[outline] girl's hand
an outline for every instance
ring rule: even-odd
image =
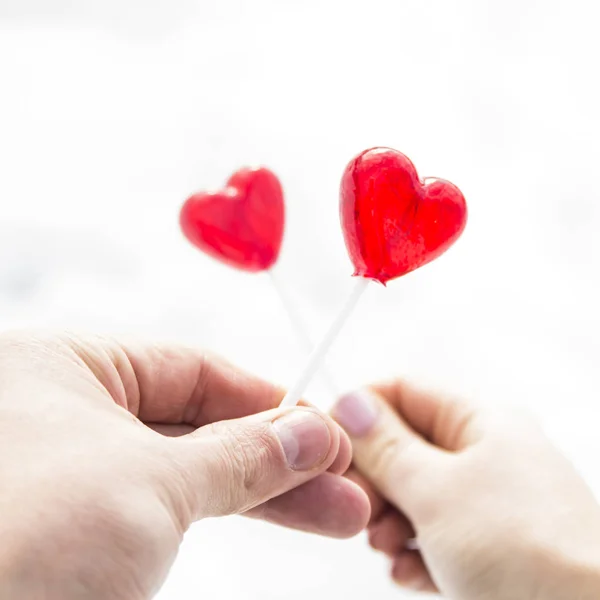
[[[575,470],[552,445],[537,425],[517,412],[494,412],[440,395],[423,393],[399,382],[346,396],[335,407],[334,416],[352,437],[356,470],[351,478],[362,484],[372,498],[373,511],[369,529],[371,545],[391,557],[393,579],[403,586],[424,591],[439,591],[449,598],[460,600],[591,600],[600,598],[600,511],[595,499]],[[416,535],[419,549],[411,549],[409,540]]]

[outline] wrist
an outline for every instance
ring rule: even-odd
[[[19,545],[17,540],[3,531],[1,535],[2,543],[0,546],[0,598],[36,598],[30,592],[26,574],[26,568],[21,559],[18,549]]]
[[[536,593],[532,598],[542,600],[572,600],[576,598],[580,600],[595,600],[600,597],[600,547],[591,548],[582,546],[574,548],[538,548],[536,554],[536,561],[539,566],[535,571],[538,575],[536,585]]]
[[[63,578],[58,568],[54,569],[52,565],[54,560],[58,563],[61,559],[60,554],[52,544],[46,544],[42,541],[46,536],[32,534],[32,529],[28,527],[21,527],[17,524],[16,528],[0,528],[0,538],[2,542],[0,549],[0,598],[5,599],[52,600],[68,600],[81,597],[75,594],[73,588],[77,585],[77,581],[72,578]]]

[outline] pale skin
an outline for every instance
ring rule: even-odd
[[[183,535],[192,522],[208,517],[242,513],[291,527],[335,537],[349,537],[363,529],[369,518],[369,499],[358,486],[341,476],[350,463],[351,451],[347,436],[332,419],[308,407],[282,410],[276,408],[284,392],[227,364],[194,349],[120,341],[92,336],[15,334],[0,336],[0,599],[57,600],[85,599],[140,600],[151,598],[162,584],[176,556]]]
[[[600,597],[600,513],[594,497],[576,472],[529,419],[513,411],[497,413],[436,394],[426,394],[398,382],[341,398],[333,413],[348,435],[330,418],[309,407],[276,409],[284,391],[194,349],[116,340],[92,336],[13,334],[0,337],[0,598],[38,600],[102,599],[133,600],[151,598],[165,579],[186,529],[197,519],[239,513],[326,536],[350,537],[367,526],[372,547],[390,556],[393,578],[401,585],[458,600],[586,600]],[[416,534],[420,550],[407,550],[407,541]],[[351,460],[351,440],[354,451],[353,468],[343,477]]]
[[[349,476],[370,494],[373,512],[368,529],[371,546],[390,557],[392,578],[402,587],[425,592],[436,592],[455,600],[590,600],[600,598],[600,510],[594,496],[572,466],[549,441],[537,424],[516,409],[496,411],[443,395],[423,392],[404,383],[396,382],[346,396],[336,406],[333,413],[352,435],[355,469]],[[407,542],[417,536],[418,549]]]

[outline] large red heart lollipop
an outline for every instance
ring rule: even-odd
[[[357,275],[377,280],[382,283],[410,272],[437,258],[457,240],[466,225],[467,209],[464,197],[458,188],[449,182],[437,179],[427,184],[420,181],[414,166],[406,156],[397,151],[387,148],[373,148],[361,153],[348,164],[342,178],[340,196],[340,216],[346,245]]]
[[[180,215],[181,228],[190,242],[209,255],[239,269],[252,272],[267,270],[277,261],[282,242],[284,227],[284,205],[282,188],[277,177],[266,168],[245,168],[236,172],[228,181],[224,189],[217,192],[206,192],[193,195],[183,205]]]

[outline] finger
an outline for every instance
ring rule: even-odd
[[[479,414],[475,407],[466,401],[443,394],[430,393],[417,389],[402,381],[393,382],[374,386],[373,390],[388,401],[402,417],[408,425],[420,435],[437,446],[450,451],[457,451],[478,441],[482,436],[482,418],[477,418]]]
[[[223,359],[192,348],[169,346],[130,345],[121,347],[125,355],[122,379],[131,383],[126,387],[130,410],[137,403],[137,412],[133,411],[143,422],[164,423],[184,423],[199,427],[213,422],[242,417],[277,407],[284,394],[283,390],[234,366]],[[131,365],[132,373],[127,377],[127,362]]]
[[[392,560],[392,578],[394,582],[403,587],[416,591],[433,593],[437,593],[438,589],[431,577],[420,553],[415,551],[406,550]]]
[[[210,423],[237,418],[276,408],[285,394],[285,390],[245,372],[223,359],[194,348],[167,344],[150,344],[137,341],[127,341],[97,336],[69,336],[60,342],[68,344],[116,402],[153,428],[167,435],[180,435],[185,432],[185,428],[168,429],[163,426],[185,424],[197,428]],[[348,439],[343,439],[340,446],[340,455],[333,467],[334,472],[343,472],[349,465],[351,449]],[[303,400],[299,405],[308,406]]]
[[[369,542],[372,548],[385,554],[391,558],[399,554],[405,549],[407,541],[414,536],[414,531],[410,523],[405,516],[393,509],[388,509],[388,511],[376,522],[368,527],[368,532]]]
[[[335,462],[340,446],[340,430],[333,420],[313,409],[307,408],[295,408],[270,411],[239,419],[224,421],[201,428],[189,435],[178,438],[164,438],[164,443],[168,445],[178,477],[177,489],[168,491],[176,505],[176,514],[184,514],[184,521],[213,516],[242,513],[303,484],[326,471]]]
[[[275,408],[283,397],[283,390],[259,378],[246,373],[220,358],[194,348],[169,344],[155,344],[89,335],[85,336],[77,335],[59,339],[62,344],[69,345],[79,359],[109,393],[115,402],[147,423],[176,424],[184,423],[199,427],[211,422],[240,417]]]
[[[187,424],[197,428],[215,422],[243,417],[278,407],[285,394],[285,390],[244,371],[221,358],[193,348],[164,345],[147,345],[133,342],[128,344],[123,343],[112,350],[113,360],[121,375],[129,409],[144,422],[152,424],[153,429],[165,424]],[[351,458],[351,444],[346,434],[341,432],[340,452],[332,467],[332,472],[341,473],[348,468]],[[307,402],[301,401],[300,406],[309,406]]]
[[[290,528],[335,538],[346,538],[354,536],[366,527],[370,514],[368,498],[361,488],[345,478],[331,473],[325,473],[310,481],[249,511],[246,515]]]
[[[413,518],[412,507],[417,508],[424,492],[431,494],[431,482],[435,475],[436,468],[443,454],[427,442],[404,421],[383,398],[372,392],[360,391],[343,397],[334,407],[333,416],[350,435],[353,446],[353,461],[358,469],[375,487],[390,502]]]
[[[370,523],[377,521],[389,504],[380,494],[370,482],[353,467],[352,467],[346,472],[345,477],[360,487],[365,493],[370,503],[371,509]]]
[[[346,433],[341,428],[339,429],[340,439],[338,453],[328,471],[332,473],[340,475],[345,473],[350,465],[352,456],[351,443]],[[157,424],[153,423],[147,425],[152,429],[162,435],[170,437],[178,437],[192,433],[197,429],[189,424]]]
[[[350,466],[352,458],[352,447],[350,439],[346,432],[342,428],[338,427],[339,439],[339,445],[338,452],[332,464],[327,471],[339,475],[345,474]]]

